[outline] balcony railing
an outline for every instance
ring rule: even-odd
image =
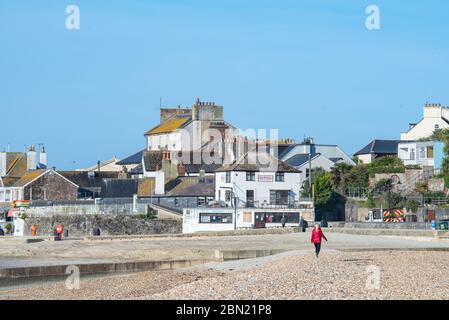
[[[245,201],[240,201],[238,207],[241,208],[254,208],[258,209],[262,208],[273,209],[309,209],[313,209],[313,202],[311,205],[308,203],[304,203],[307,202],[312,202],[312,200],[310,199],[302,199],[299,201],[292,201],[277,203],[270,203],[267,201],[251,201],[243,202]]]

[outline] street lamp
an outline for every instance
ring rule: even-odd
[[[389,214],[391,213],[391,193],[393,185],[394,178],[398,179],[397,180],[396,185],[401,185],[400,179],[398,175],[392,175],[390,178],[390,182],[388,188],[388,198]]]

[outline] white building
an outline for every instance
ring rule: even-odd
[[[403,161],[404,165],[423,166],[435,167],[435,162],[434,141],[403,141],[398,144],[398,157]]]
[[[281,219],[284,215],[286,218],[286,227],[298,227],[299,223],[301,217],[310,223],[314,220],[314,212],[313,201],[300,201],[300,205],[295,208],[284,208],[280,207],[266,208],[233,208],[229,207],[223,208],[201,207],[183,209],[183,233],[189,233],[213,231],[229,231],[237,229],[272,228],[278,228],[282,227]],[[236,221],[234,224],[234,218]]]
[[[373,140],[353,155],[358,158],[361,163],[368,164],[372,163],[377,159],[384,157],[393,156],[398,156],[398,145],[400,141],[396,140],[382,140],[377,139]]]
[[[279,160],[264,152],[257,152],[251,151],[229,165],[224,166],[215,172],[216,196],[216,200],[224,202],[230,206],[235,204],[232,202],[236,199],[238,207],[283,206],[293,205],[299,203],[300,198],[301,178],[301,172],[293,167]]]
[[[310,157],[309,161],[309,154],[298,154],[286,160],[286,163],[294,167],[300,171],[301,179],[302,182],[306,181],[309,177],[310,172],[310,168],[313,170],[317,168],[321,168],[329,173],[336,163],[320,154],[316,154]],[[309,163],[310,160],[310,165]]]
[[[283,161],[286,162],[293,157],[297,155],[307,155],[311,154],[313,156],[319,154],[335,163],[342,162],[346,163],[350,165],[355,165],[354,161],[339,147],[337,145],[319,144],[315,144],[310,138],[309,140],[299,144],[292,144],[279,148],[278,158]]]
[[[201,102],[198,98],[191,109],[171,108],[173,109],[161,109],[161,115],[160,124],[147,131],[145,134],[147,141],[147,150],[189,151],[194,150],[199,150],[203,145],[212,141],[224,141],[226,137],[235,137],[239,131],[223,119],[223,106],[216,105],[214,102]]]
[[[321,168],[328,172],[338,163],[345,163],[354,167],[354,162],[341,148],[336,145],[316,144],[310,139],[300,144],[279,145],[278,150],[278,158],[283,161],[301,171],[301,179],[303,182],[309,177],[310,168],[313,169]],[[310,158],[310,167],[309,169],[309,160]]]
[[[409,129],[407,132],[401,133],[400,140],[414,141],[431,136],[436,129],[440,129],[449,128],[449,107],[444,107],[439,104],[432,104],[426,103],[424,107],[423,118],[417,123],[409,123]]]

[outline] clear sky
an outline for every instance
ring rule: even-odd
[[[143,148],[145,143],[143,133],[159,121],[159,97],[164,106],[191,106],[196,98],[213,101],[225,107],[225,119],[239,128],[279,128],[281,136],[302,140],[304,135],[314,137],[317,143],[338,144],[350,155],[374,138],[398,139],[401,131],[406,131],[409,123],[421,119],[423,104],[427,101],[449,105],[449,2],[445,0],[418,1],[282,0],[187,0],[181,1],[157,0],[98,1],[90,0],[56,1],[30,1],[0,0],[0,148],[4,150],[9,142],[12,150],[23,150],[25,145],[43,143],[47,146],[49,163],[60,168],[72,168],[94,165],[98,159],[106,160],[115,155],[122,158]],[[366,8],[370,3],[380,7],[381,30],[369,30],[365,28]],[[66,6],[76,4],[80,9],[80,30],[66,30]]]

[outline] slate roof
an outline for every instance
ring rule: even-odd
[[[101,188],[103,179],[107,179],[118,178],[119,172],[111,172],[103,171],[97,172],[77,171],[58,171],[59,174],[71,181],[83,189]]]
[[[117,165],[129,165],[138,164],[142,163],[142,159],[143,153],[145,149],[143,149],[136,153],[131,155],[124,159],[118,162],[117,161]]]
[[[309,154],[297,154],[285,161],[288,164],[295,167],[299,167],[308,162],[309,160]],[[313,156],[312,159],[314,159],[319,156],[321,155],[319,154],[317,154]]]
[[[135,167],[127,172],[130,174],[136,175],[143,174],[143,166],[141,163]]]
[[[370,143],[354,154],[355,156],[359,155],[370,154],[381,154],[388,155],[397,154],[398,152],[398,146],[399,140],[374,140],[370,142]]]
[[[328,159],[335,163],[339,162],[340,161],[344,160],[344,159],[340,157],[338,158],[330,158]]]
[[[138,193],[138,179],[103,179],[101,189],[101,198],[112,198],[131,197]]]
[[[277,172],[293,172],[298,173],[302,172],[292,166],[274,157],[267,153],[263,152],[258,152],[250,151],[229,165],[225,165],[216,171],[272,171],[273,168]]]
[[[281,147],[280,145],[278,148],[278,158],[281,159],[285,157],[289,152],[297,146],[297,144],[289,144],[291,145],[283,146]]]
[[[215,158],[210,155],[205,157],[205,155],[208,151],[204,149],[204,152],[194,151],[188,152],[188,154],[184,153],[182,156],[178,155],[182,160],[186,173],[199,173],[201,169],[206,173],[214,173],[218,169],[222,167],[223,160],[220,157],[218,163],[211,163]]]
[[[145,170],[150,172],[153,171],[160,170],[162,167],[162,151],[143,151],[143,160],[145,168]]]
[[[201,152],[194,151],[189,151],[189,152],[174,154],[171,156],[173,157],[177,156],[182,162],[184,166],[186,173],[198,173],[203,170],[207,173],[213,173],[218,169],[222,167],[222,160],[218,163],[206,163],[204,156]],[[154,151],[144,151],[143,156],[145,168],[146,171],[156,171],[156,168],[161,169],[162,167],[162,157],[163,151],[156,150]],[[131,169],[130,173],[134,173]],[[199,159],[199,163],[197,163]]]
[[[170,189],[167,193],[167,196],[185,197],[192,196],[204,196],[213,197],[215,194],[215,179],[212,177],[205,177],[203,181],[201,181],[200,177],[194,176],[196,177],[178,177],[175,181],[175,186]]]
[[[168,133],[175,131],[177,129],[182,127],[192,120],[192,118],[190,114],[178,114],[171,117],[164,122],[154,127],[146,132],[145,135]]]

